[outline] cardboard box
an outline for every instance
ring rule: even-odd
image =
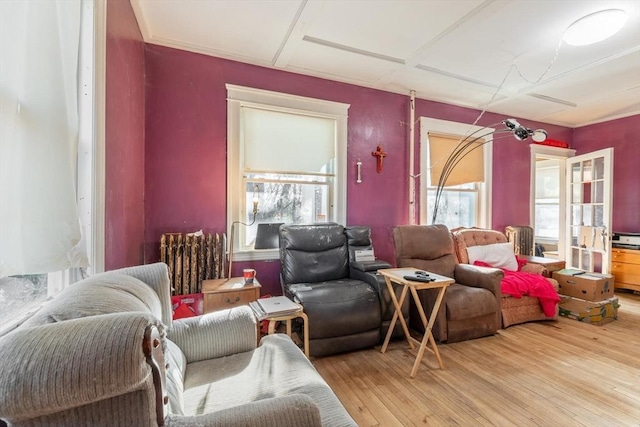
[[[196,294],[176,295],[171,297],[173,314],[173,320],[189,317],[192,317],[203,314],[203,309],[204,293],[198,293]]]
[[[553,272],[553,278],[557,280],[559,284],[559,292],[560,294],[574,297],[590,301],[602,301],[614,296],[614,278],[612,275],[596,273],[591,273],[573,269],[564,269]]]
[[[618,298],[614,297],[601,301],[595,302],[569,296],[561,295],[561,300],[559,306],[559,314],[563,316],[594,325],[600,326],[611,322],[617,318],[617,312],[619,307]]]

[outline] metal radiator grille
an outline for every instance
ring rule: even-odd
[[[162,235],[160,243],[160,260],[168,265],[172,291],[172,295],[182,295],[200,293],[203,280],[225,278],[225,258],[226,234],[204,234],[199,232],[186,234],[178,233],[166,233]]]
[[[516,255],[534,255],[534,232],[532,227],[528,226],[506,226],[505,233],[509,241],[514,244],[514,251]]]

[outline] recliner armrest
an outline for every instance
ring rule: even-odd
[[[166,419],[166,427],[175,427],[200,426],[207,427],[243,427],[257,425],[268,427],[307,427],[322,426],[319,410],[310,396],[303,394],[295,394],[291,395],[264,399],[206,414],[194,416],[169,415]]]
[[[350,267],[359,271],[366,272],[372,271],[376,271],[380,269],[384,269],[391,268],[391,264],[386,261],[382,260],[376,260],[372,261],[354,261],[350,262]]]
[[[174,320],[172,328],[167,334],[168,338],[174,342],[183,352],[188,363],[230,355],[255,349],[257,345],[257,322],[251,308],[246,305],[210,313],[200,316]]]
[[[386,286],[384,278],[379,274],[377,272],[378,268],[372,269],[371,270],[355,268],[350,268],[350,278],[360,280],[368,284],[379,294],[380,294],[382,290],[386,290]],[[352,266],[356,263],[351,263]],[[380,267],[383,268],[389,268],[387,267]]]
[[[380,301],[381,311],[381,317],[383,322],[388,321],[391,319],[395,311],[384,277],[376,271],[382,269],[391,268],[390,264],[384,261],[371,261],[369,266],[365,266],[362,270],[355,267],[356,262],[351,262],[350,277],[353,279],[357,279],[365,282],[371,286],[377,293]],[[405,299],[402,310],[404,317],[408,319],[409,311],[409,299]],[[399,288],[397,288],[396,296],[399,296]]]
[[[140,312],[128,312],[99,315],[63,321],[32,327],[19,328],[0,338],[0,415],[9,421],[19,420],[26,423],[31,418],[42,417],[41,424],[47,424],[46,417],[53,414],[127,394],[145,388],[151,380],[152,370],[143,353],[143,338],[148,327],[154,327],[161,331],[163,327],[153,315]],[[126,408],[131,419],[145,415],[133,412],[137,405]],[[93,419],[85,418],[85,423],[92,424]],[[114,419],[118,419],[119,414],[114,413]],[[101,416],[97,412],[95,421]],[[150,413],[147,407],[146,416]]]
[[[457,283],[468,286],[485,288],[493,293],[498,297],[501,295],[501,282],[504,276],[504,272],[500,269],[463,264],[456,264],[454,274],[454,278]]]

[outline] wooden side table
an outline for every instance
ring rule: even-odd
[[[432,273],[427,274],[437,280],[430,282],[420,282],[404,279],[404,276],[413,274],[419,269],[411,268],[396,268],[392,269],[383,269],[378,271],[384,278],[395,309],[387,334],[380,352],[385,353],[397,320],[399,319],[408,343],[411,349],[414,348],[410,334],[402,313],[401,308],[408,291],[410,290],[424,326],[425,330],[413,367],[410,374],[410,378],[415,378],[428,342],[431,348],[429,350],[433,352],[441,369],[445,369],[431,331],[446,290],[449,285],[455,282],[453,279]],[[428,318],[424,312],[417,291],[425,289],[440,289],[432,311]],[[397,299],[393,288],[393,283],[403,287],[399,300]]]
[[[202,283],[202,291],[204,295],[203,309],[205,313],[226,309],[242,305],[247,305],[260,297],[260,293],[261,285],[255,278],[253,284],[244,284],[244,279],[241,277],[226,279],[220,279],[204,280]]]
[[[291,325],[291,320],[297,318],[301,318],[303,322],[303,334],[304,352],[308,359],[309,357],[309,341],[308,322],[308,318],[301,307],[299,311],[287,315],[275,316],[269,316],[263,319],[269,321],[268,334],[273,334],[275,331],[275,326],[278,321],[286,321],[286,332],[289,337],[291,337],[292,330]]]

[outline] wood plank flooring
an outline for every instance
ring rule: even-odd
[[[415,380],[408,377],[417,351],[409,349],[406,341],[393,341],[385,354],[380,353],[380,347],[340,355],[311,359],[313,363],[360,426],[604,426],[640,426],[640,295],[622,291],[617,293],[621,304],[616,321],[603,326],[595,326],[562,317],[557,321],[530,323],[512,326],[493,336],[459,343],[438,345],[446,369],[440,370],[433,354],[426,352]]]

